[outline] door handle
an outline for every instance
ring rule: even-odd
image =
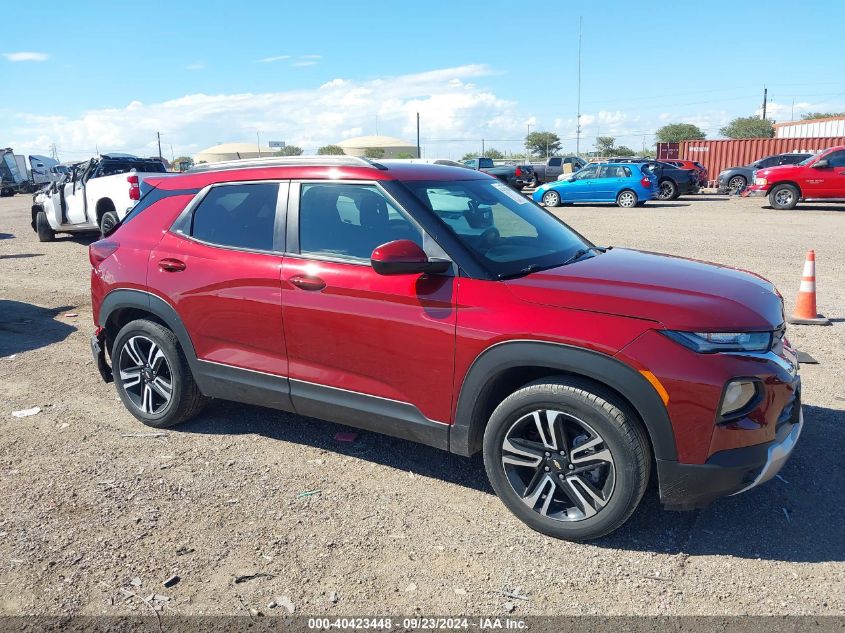
[[[297,287],[304,290],[315,291],[321,290],[327,286],[324,280],[318,277],[310,276],[296,275],[288,279],[290,282]]]
[[[177,259],[171,258],[165,258],[159,261],[159,267],[161,271],[168,272],[180,272],[185,270],[186,264],[182,261]]]

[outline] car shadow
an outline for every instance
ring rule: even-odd
[[[74,306],[64,306],[53,308],[46,308],[11,300],[0,299],[0,357],[38,349],[63,340],[77,328],[69,324],[54,319],[61,313],[74,308]]]
[[[0,259],[21,259],[37,257],[45,255],[42,253],[21,253],[23,254],[0,255]]]
[[[10,233],[0,233],[0,240],[8,239],[12,239],[16,236],[15,235]]]
[[[778,477],[752,491],[716,501],[708,509],[694,512],[672,512],[661,509],[655,484],[651,485],[638,509],[627,523],[614,533],[590,544],[606,549],[633,550],[701,556],[716,555],[800,562],[845,561],[845,535],[839,526],[845,503],[841,491],[845,486],[845,469],[841,468],[839,450],[829,450],[831,446],[845,446],[845,411],[805,405],[805,425],[797,450]],[[494,494],[486,476],[481,455],[465,458],[423,445],[361,430],[354,442],[346,443],[333,439],[338,431],[350,431],[349,427],[283,412],[218,400],[200,416],[177,427],[182,432],[209,434],[255,434],[362,459],[393,468],[457,484],[487,494]]]
[[[809,211],[840,212],[845,212],[845,204],[827,204],[805,203],[799,203],[794,209],[788,210],[777,210],[769,205],[764,205],[760,207],[770,211],[778,211],[782,213]]]
[[[641,207],[646,209],[651,208],[673,208],[688,207],[693,205],[689,202],[684,202],[662,203],[657,203],[649,201]]]
[[[99,233],[83,233],[81,234],[65,234],[64,236],[58,235],[56,237],[56,241],[73,242],[87,247],[94,242],[100,239]]]

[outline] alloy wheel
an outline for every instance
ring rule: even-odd
[[[566,412],[543,409],[539,409],[522,416],[507,430],[502,445],[502,464],[507,480],[518,497],[530,508],[543,516],[554,520],[570,522],[583,520],[594,516],[606,506],[612,496],[616,480],[614,459],[604,439],[586,422]]]
[[[780,206],[787,206],[791,204],[793,199],[793,193],[788,189],[782,189],[777,191],[775,195],[775,199],[776,203]]]
[[[744,179],[740,177],[734,177],[729,181],[728,186],[729,192],[732,194],[738,194],[745,188],[746,184]]]
[[[658,198],[662,200],[669,200],[674,192],[674,188],[672,184],[668,182],[664,182],[660,184]]]
[[[146,336],[137,335],[128,339],[121,349],[118,360],[118,370],[122,386],[130,401],[144,414],[152,415],[162,412],[169,404],[173,395],[173,377],[170,365],[164,353],[158,344]]]
[[[543,203],[548,206],[557,206],[560,201],[560,196],[557,192],[553,191],[547,191],[543,196]]]
[[[626,208],[633,207],[637,202],[635,194],[629,191],[625,191],[620,194],[618,198],[618,202],[619,206]]]

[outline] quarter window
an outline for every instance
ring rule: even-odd
[[[274,183],[256,183],[213,187],[203,199],[193,213],[190,234],[196,239],[217,245],[254,250],[273,251],[275,217],[278,193],[278,185]]]
[[[827,160],[830,167],[845,167],[845,151],[837,151],[832,153],[825,157]]]
[[[302,184],[299,214],[299,232],[300,252],[304,254],[320,255],[368,261],[375,247],[394,240],[407,239],[423,246],[422,233],[383,193],[378,187],[371,185],[320,183],[321,184]]]

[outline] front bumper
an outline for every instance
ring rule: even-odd
[[[746,197],[764,197],[768,194],[764,187],[754,186],[750,186],[745,189],[743,193]]]
[[[661,502],[669,510],[687,510],[703,508],[715,499],[748,491],[773,478],[789,459],[799,439],[804,423],[801,405],[798,400],[789,412],[789,417],[779,426],[775,440],[768,443],[721,451],[711,456],[704,465],[684,464],[672,461],[657,460]]]

